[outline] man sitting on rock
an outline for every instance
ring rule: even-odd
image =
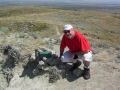
[[[89,79],[90,77],[90,63],[92,60],[92,50],[88,41],[80,32],[76,31],[75,30],[72,25],[68,24],[64,25],[64,34],[61,41],[60,50],[60,57],[59,57],[62,62],[69,62],[73,63],[72,67],[68,70],[72,72],[81,65],[81,61],[83,61],[84,67],[83,75],[84,79]],[[69,50],[70,51],[66,51],[64,54],[64,50],[67,46]],[[78,59],[74,59],[76,58],[78,57]]]

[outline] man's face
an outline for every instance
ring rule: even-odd
[[[64,30],[64,34],[70,39],[74,37],[74,31],[72,30]]]

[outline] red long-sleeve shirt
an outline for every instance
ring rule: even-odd
[[[91,50],[90,45],[87,39],[79,32],[75,31],[75,36],[71,39],[67,38],[66,34],[65,36],[64,34],[61,42],[60,48],[65,49],[63,48],[68,47],[71,52],[74,53],[79,52],[83,53],[89,50]]]

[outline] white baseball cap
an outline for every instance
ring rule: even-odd
[[[66,24],[65,26],[64,24],[64,30],[69,30],[73,28],[74,27],[70,24]]]

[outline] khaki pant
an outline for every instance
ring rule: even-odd
[[[66,51],[61,58],[61,61],[64,62],[69,62],[73,63],[77,61],[75,60],[83,61],[84,60],[90,62],[93,60],[92,57],[92,52],[90,51],[82,55],[83,54],[78,55],[78,59],[73,59],[74,57],[74,53],[73,55],[70,51]]]

